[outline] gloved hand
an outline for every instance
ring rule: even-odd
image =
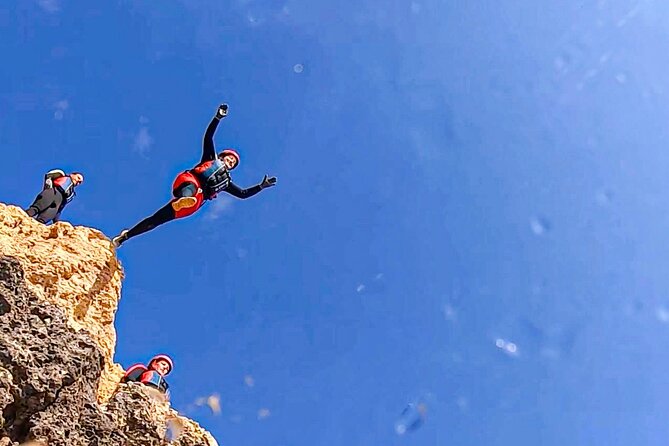
[[[276,177],[268,177],[268,175],[265,175],[261,183],[260,184],[261,188],[263,189],[274,186],[276,185],[277,179]]]
[[[228,105],[224,103],[224,104],[219,105],[219,106],[216,113],[216,117],[219,119],[221,119],[227,116],[228,112]]]

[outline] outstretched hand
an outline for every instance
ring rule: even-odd
[[[263,189],[274,186],[276,185],[277,179],[276,177],[268,177],[268,175],[265,175],[261,183],[261,186]]]
[[[224,104],[219,105],[219,106],[216,113],[216,117],[219,119],[221,119],[227,116],[228,112],[228,105],[224,103]]]

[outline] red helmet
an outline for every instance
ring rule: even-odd
[[[219,153],[219,157],[222,159],[224,157],[228,155],[232,156],[236,159],[236,163],[233,169],[237,167],[239,165],[240,161],[240,157],[237,151],[233,150],[235,149],[228,148]]]
[[[167,355],[163,354],[160,354],[155,356],[150,360],[148,364],[148,368],[151,368],[152,364],[157,361],[159,360],[163,360],[168,363],[169,367],[169,371],[164,375],[168,375],[173,370],[174,366],[173,360]]]

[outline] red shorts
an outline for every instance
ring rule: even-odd
[[[187,183],[191,183],[197,187],[197,191],[195,197],[197,201],[195,205],[189,208],[185,208],[175,212],[176,218],[183,218],[191,215],[201,208],[204,203],[204,197],[202,189],[198,180],[190,171],[184,171],[175,178],[173,185],[173,191],[177,190],[180,187]]]

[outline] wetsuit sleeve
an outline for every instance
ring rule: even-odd
[[[246,199],[252,197],[258,193],[262,190],[262,186],[259,184],[246,189],[243,189],[236,185],[231,181],[228,186],[225,190],[229,194],[241,199]]]
[[[213,160],[216,158],[216,152],[214,143],[213,138],[220,121],[220,118],[214,117],[209,124],[205,132],[203,140],[203,150],[202,157],[200,163]]]

